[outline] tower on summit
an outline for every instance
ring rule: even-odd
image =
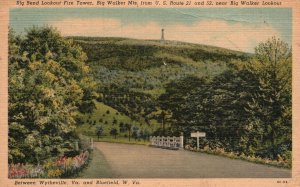
[[[164,33],[164,29],[161,29],[161,43],[164,43],[165,42]]]

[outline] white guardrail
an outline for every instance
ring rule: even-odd
[[[183,148],[183,136],[178,137],[172,136],[174,137],[166,136],[168,137],[160,136],[150,136],[150,145],[156,147],[171,149],[179,149]]]

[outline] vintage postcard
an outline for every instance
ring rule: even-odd
[[[296,0],[236,1],[176,0],[172,1],[154,0],[6,0],[1,2],[0,66],[1,76],[1,138],[0,187],[21,186],[211,186],[300,186],[299,159],[299,47],[300,2]]]

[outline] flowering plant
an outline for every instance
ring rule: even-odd
[[[89,156],[89,151],[85,151],[80,154],[74,157],[60,157],[54,160],[49,160],[45,161],[43,165],[39,165],[21,164],[20,163],[16,164],[10,164],[9,167],[9,178],[58,178],[63,176],[64,175],[68,175],[76,173],[78,171],[84,167],[88,162]]]

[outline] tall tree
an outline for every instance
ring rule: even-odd
[[[132,124],[128,123],[124,123],[126,124],[124,125],[127,130],[128,134],[129,142],[131,139],[131,134],[132,128]]]
[[[103,127],[101,126],[97,126],[96,129],[96,134],[98,138],[98,141],[100,137],[103,133]]]
[[[9,162],[28,162],[37,163],[44,159],[62,154],[69,149],[65,145],[71,142],[75,136],[74,131],[76,123],[75,118],[77,114],[77,108],[85,101],[85,97],[90,91],[86,91],[87,84],[82,78],[88,75],[88,66],[85,64],[86,56],[79,46],[75,45],[72,41],[61,37],[58,31],[50,27],[40,28],[34,27],[28,31],[24,37],[16,37],[10,31],[9,47],[10,51],[9,58]],[[86,98],[91,100],[91,97]]]
[[[162,94],[159,98],[160,107],[165,111],[169,111],[173,119],[172,123],[174,128],[175,128],[179,131],[183,131],[187,133],[195,126],[194,121],[192,116],[195,114],[196,109],[190,106],[189,107],[190,103],[189,94],[190,94],[203,85],[206,89],[205,82],[206,82],[205,78],[200,78],[193,76],[189,76],[182,79],[167,84],[166,89],[166,93]],[[167,113],[163,113],[164,120]]]
[[[113,137],[114,135],[115,140],[116,138],[116,137],[118,134],[118,130],[116,128],[112,128],[110,131],[110,133]]]
[[[248,102],[248,106],[244,109],[253,116],[249,120],[253,123],[259,124],[263,132],[262,140],[266,145],[271,144],[272,157],[276,158],[278,153],[276,149],[282,143],[287,142],[291,142],[291,132],[292,98],[292,83],[291,85],[292,77],[292,52],[287,43],[284,42],[277,38],[273,37],[267,41],[258,45],[255,49],[255,57],[248,63],[244,65],[244,69],[248,71],[256,77],[258,78],[259,84],[256,91],[252,93],[252,100]]]

